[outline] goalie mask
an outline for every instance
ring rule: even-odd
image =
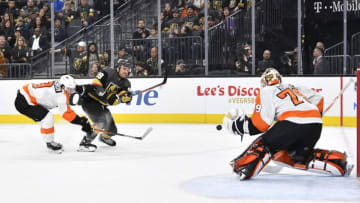
[[[281,76],[279,72],[276,69],[272,68],[267,68],[263,73],[261,77],[261,86],[262,88],[266,86],[272,86],[270,85],[280,84],[281,82]]]

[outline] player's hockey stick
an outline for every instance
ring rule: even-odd
[[[167,73],[166,71],[162,82],[160,83],[145,89],[134,93],[133,92],[132,96],[135,96],[143,93],[156,88],[161,86],[165,84],[166,84],[167,80]],[[126,93],[125,91],[123,94],[119,94],[118,96],[121,96]]]
[[[145,89],[137,92],[131,95],[133,96],[141,94],[150,90],[154,89],[163,85],[166,84],[167,80],[167,72],[165,72],[165,75],[162,82],[158,84]]]
[[[148,127],[145,131],[141,136],[135,136],[119,133],[111,132],[101,129],[94,125],[92,126],[94,130],[98,132],[102,132],[109,135],[115,135],[131,138],[141,140],[143,140],[153,129],[152,127]]]

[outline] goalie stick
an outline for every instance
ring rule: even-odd
[[[351,77],[349,81],[339,93],[332,101],[326,109],[324,110],[323,115],[331,108],[340,97],[346,90],[354,81]]]
[[[119,133],[111,132],[101,129],[94,125],[92,126],[94,130],[98,132],[102,132],[110,135],[114,135],[126,137],[140,140],[143,140],[153,129],[152,127],[148,127],[145,131],[141,136],[135,136]]]

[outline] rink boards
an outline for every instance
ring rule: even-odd
[[[155,89],[134,97],[130,104],[123,104],[109,107],[117,123],[220,123],[225,112],[232,108],[243,108],[248,114],[252,114],[256,95],[260,92],[260,83],[258,77],[248,78],[169,78],[166,84],[160,88]],[[4,80],[0,82],[0,91],[1,95],[0,104],[0,123],[31,123],[31,120],[19,114],[14,107],[14,102],[17,91],[22,85],[29,83],[37,83],[46,81],[48,80]],[[324,118],[324,124],[330,126],[339,126],[342,122],[344,126],[356,126],[356,96],[355,83],[351,83],[349,87],[326,114]],[[324,95],[324,109],[328,106],[344,87],[352,77],[285,77],[282,82],[305,85],[312,88],[316,91]],[[140,79],[130,79],[132,86],[132,91],[137,91],[145,89],[161,82],[163,78],[144,78]],[[84,84],[92,81],[88,79],[76,80],[80,84]],[[83,114],[81,107],[77,106],[72,108],[78,113]],[[63,122],[63,118],[56,114],[56,122]],[[52,111],[57,114],[57,108]],[[352,78],[355,82],[355,77]]]

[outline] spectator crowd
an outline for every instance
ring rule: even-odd
[[[204,73],[204,58],[203,43],[205,32],[205,9],[203,0],[168,0],[163,3],[160,16],[161,22],[161,33],[158,32],[157,20],[149,20],[149,18],[137,19],[137,29],[132,31],[131,44],[125,43],[117,45],[115,60],[110,58],[110,50],[104,50],[100,53],[98,48],[99,42],[86,42],[82,40],[73,47],[66,47],[54,51],[69,57],[70,73],[76,77],[93,77],[100,69],[110,65],[112,60],[117,65],[125,65],[130,67],[131,76],[143,77],[161,74],[158,69],[158,63],[171,74],[178,75],[195,75]],[[237,73],[248,74],[252,72],[253,57],[255,57],[255,74],[260,74],[267,68],[275,68],[283,75],[297,75],[297,49],[286,51],[280,56],[273,56],[271,47],[265,47],[256,51],[262,53],[262,57],[253,55],[251,42],[244,40],[239,40],[238,36],[245,34],[244,16],[248,14],[251,7],[251,0],[209,0],[207,6],[209,35],[209,71],[217,71],[225,68]],[[51,46],[50,25],[51,25],[50,10],[48,1],[34,0],[16,1],[1,2],[0,15],[0,64],[17,63],[30,63],[35,56],[48,50]],[[55,12],[55,27],[54,31],[55,43],[59,43],[69,37],[69,31],[76,22],[79,28],[91,25],[103,15],[109,13],[109,0],[104,1],[96,0],[59,0],[54,4]],[[327,64],[323,56],[325,47],[320,42],[313,51],[313,61],[312,65],[314,74],[323,74],[327,72],[323,69]],[[168,39],[162,43],[161,57],[159,61],[158,54],[157,40],[159,33],[162,39]],[[256,9],[260,10],[263,0],[256,0]],[[6,76],[6,71],[0,67],[0,75]],[[120,6],[124,1],[115,0],[115,5]],[[155,13],[152,18],[157,18]]]
[[[49,3],[48,1],[36,0],[30,0],[18,1],[11,0],[0,2],[0,56],[2,56],[1,62],[6,63],[25,63],[29,62],[31,58],[51,47],[50,40],[51,42],[50,29],[51,23]],[[79,22],[79,28],[87,26],[93,23],[102,15],[108,13],[108,1],[92,0],[62,0],[54,2],[55,14],[55,30],[54,28],[55,43],[58,43],[64,40],[68,37],[68,30],[72,24],[73,20]]]

